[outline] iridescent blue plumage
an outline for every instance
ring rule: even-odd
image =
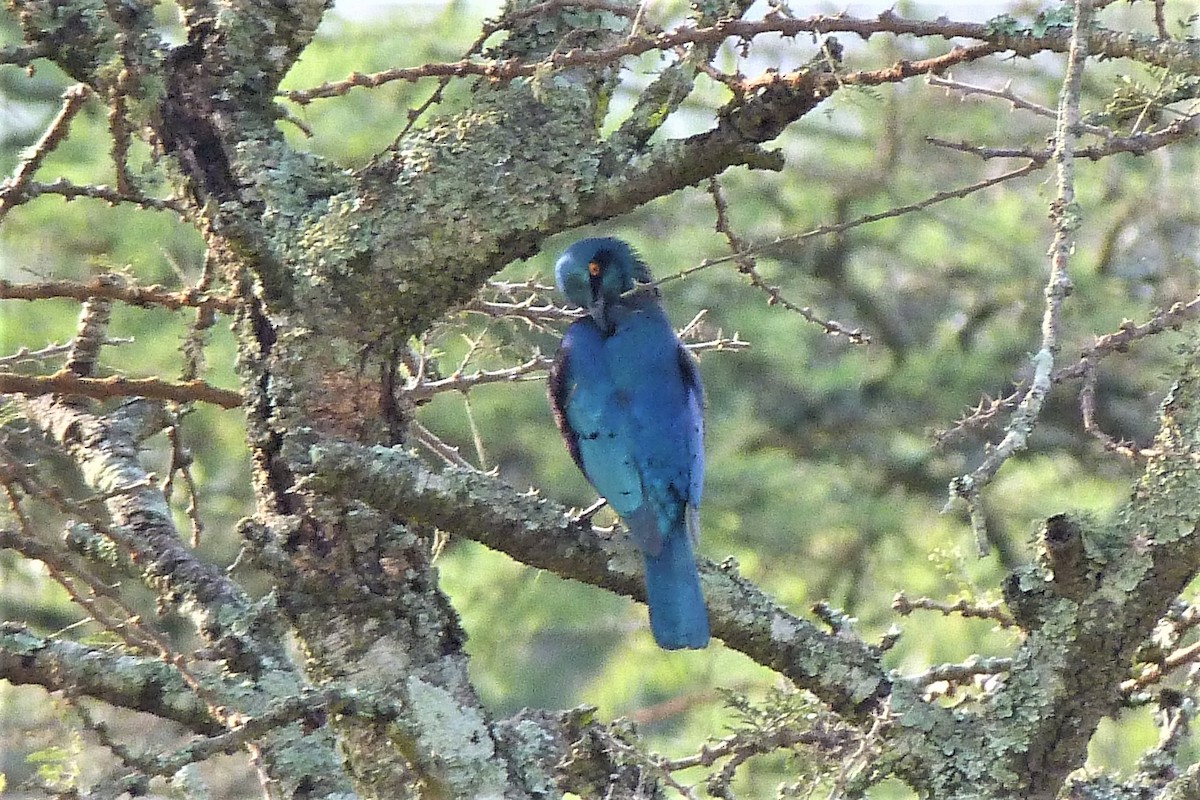
[[[565,251],[556,264],[556,283],[567,299],[587,309],[590,315],[575,322],[566,331],[550,377],[550,398],[557,424],[575,461],[598,492],[624,520],[644,556],[647,598],[652,631],[659,646],[669,649],[705,647],[709,638],[707,615],[692,550],[698,536],[703,475],[702,390],[696,367],[676,336],[653,291],[628,292],[651,278],[647,269],[627,244],[614,238],[581,239]]]

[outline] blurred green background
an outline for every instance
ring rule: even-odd
[[[665,302],[677,326],[706,310],[696,338],[737,335],[752,345],[745,352],[704,354],[708,454],[701,552],[710,559],[736,558],[742,573],[800,615],[822,599],[856,618],[858,633],[874,642],[896,625],[903,632],[886,663],[905,674],[975,655],[1005,655],[1015,640],[989,622],[925,613],[902,619],[890,609],[894,594],[995,602],[1004,569],[1031,557],[1030,537],[1043,518],[1064,511],[1108,512],[1125,498],[1136,469],[1082,433],[1074,384],[1056,389],[1029,450],[1008,463],[985,496],[997,552],[981,560],[962,517],[941,512],[949,479],[974,467],[998,428],[934,442],[981,398],[1008,395],[1038,343],[1050,229],[1051,172],[1045,171],[912,214],[789,245],[757,267],[790,301],[870,334],[870,346],[855,346],[775,305],[727,263],[665,285]],[[557,708],[594,703],[603,716],[638,720],[651,748],[667,756],[684,756],[743,722],[717,687],[760,701],[780,686],[778,677],[718,643],[701,652],[666,653],[653,646],[642,606],[519,564],[469,541],[452,540],[440,555],[441,575],[469,633],[475,683],[498,716],[526,706]],[[912,81],[891,88],[842,90],[775,143],[788,157],[781,174],[734,170],[721,178],[737,234],[759,242],[887,210],[1015,168],[1021,160],[989,160],[931,145],[926,137],[998,147],[1044,147],[1053,120]],[[1195,294],[1200,222],[1195,145],[1078,165],[1078,193],[1084,221],[1072,266],[1075,291],[1065,308],[1064,364],[1099,334]],[[0,225],[0,278],[22,282],[118,270],[141,282],[177,287],[196,282],[204,259],[199,235],[170,214],[44,196],[18,208]],[[421,422],[477,465],[570,506],[588,506],[595,498],[557,439],[540,379],[439,396],[421,410]],[[495,7],[481,2],[378,6],[359,16],[331,15],[284,85],[303,89],[360,72],[460,58]],[[549,282],[556,253],[582,235],[618,235],[632,242],[660,277],[728,253],[708,193],[693,187],[606,224],[553,237],[536,258],[512,265],[498,278]],[[390,143],[435,85],[396,83],[302,106],[282,103],[307,128],[280,122],[295,145],[353,168]],[[183,422],[201,492],[204,556],[228,565],[238,553],[234,523],[253,509],[240,414],[202,407]],[[0,684],[0,770],[16,785],[40,767],[95,770],[101,759],[94,744],[71,733],[74,712],[37,690]],[[1161,336],[1101,365],[1100,421],[1110,435],[1145,444],[1155,432],[1155,407],[1168,386],[1173,345],[1186,332]],[[117,305],[111,334],[135,340],[104,351],[104,371],[177,378],[190,316]],[[0,173],[8,175],[57,110],[67,79],[40,61],[34,74],[0,67]],[[476,339],[466,369],[506,367],[555,347],[555,337],[517,323],[456,314],[429,343],[450,373]],[[95,634],[39,565],[0,551],[0,608],[5,619],[27,620],[38,632],[85,638]],[[37,178],[113,183],[103,108],[92,101]],[[0,304],[0,355],[70,340],[78,309],[73,302]],[[1050,57],[997,59],[955,71],[957,81],[1013,90],[1047,107],[1055,105],[1063,59]],[[1152,105],[1172,76],[1127,64],[1089,63],[1085,110],[1103,115],[1117,89],[1167,122],[1176,109]],[[1133,710],[1103,727],[1092,745],[1091,766],[1126,771],[1156,736],[1148,710]],[[759,758],[743,768],[736,786],[741,797],[774,797],[780,783],[805,785],[805,756]],[[794,68],[817,54],[812,41],[756,42],[749,60],[723,50],[719,67],[755,75],[767,67]],[[848,64],[860,69],[941,51],[943,42],[846,40]],[[704,80],[666,129],[673,136],[704,129],[726,97],[718,84]],[[224,319],[207,333],[207,380],[234,388],[233,340]],[[201,768],[210,781],[230,781],[227,796],[257,795],[244,760],[231,756]],[[632,64],[610,112],[614,126],[660,64],[648,58]],[[1104,24],[1148,30],[1149,3],[1107,8]],[[684,19],[685,4],[666,0],[652,5],[653,18],[664,24]],[[147,151],[135,149],[135,168],[150,189],[162,189]],[[446,89],[443,112],[470,103],[470,85],[456,82]],[[166,5],[158,7],[165,35],[179,41],[179,25]],[[147,462],[166,470],[167,444],[152,439]],[[998,12],[966,4],[951,13],[981,21]],[[1197,11],[1197,3],[1167,3],[1172,22]],[[0,15],[0,43],[17,41],[12,18]],[[118,714],[130,736],[156,728]],[[876,797],[907,797],[894,781],[876,788]],[[796,12],[839,11],[841,6],[804,3]],[[937,16],[927,8],[900,3],[901,14]],[[182,622],[167,620],[179,642],[189,641]],[[256,592],[266,588],[252,570],[241,573]],[[1133,122],[1104,119],[1120,131]],[[54,517],[40,521],[53,537]]]

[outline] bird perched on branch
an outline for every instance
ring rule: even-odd
[[[549,395],[556,422],[576,463],[592,485],[624,521],[644,557],[646,592],[653,638],[664,649],[701,648],[709,641],[708,620],[693,551],[698,538],[703,474],[702,388],[695,363],[678,339],[660,304],[657,289],[637,286],[651,282],[649,270],[627,243],[614,238],[586,238],[570,246],[556,263],[556,285],[567,299],[590,312],[567,328],[550,374]]]

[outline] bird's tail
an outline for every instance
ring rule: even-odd
[[[701,590],[690,536],[684,530],[678,530],[663,539],[661,551],[656,555],[645,554],[645,583],[652,632],[658,645],[665,649],[696,649],[705,647],[709,640],[708,616]]]

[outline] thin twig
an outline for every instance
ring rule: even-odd
[[[68,298],[85,301],[91,298],[105,298],[143,306],[155,305],[174,310],[186,307],[231,313],[237,308],[237,301],[229,297],[217,295],[191,288],[179,291],[171,291],[159,285],[137,286],[96,276],[87,282],[56,280],[33,283],[16,283],[0,278],[0,300],[13,299],[29,301],[56,298]]]
[[[152,210],[162,211],[169,210],[186,220],[190,217],[191,211],[181,203],[173,199],[153,198],[137,195],[128,195],[106,185],[81,185],[61,178],[51,183],[28,182],[14,199],[15,203],[24,202],[45,194],[62,196],[69,201],[82,197],[101,200],[113,206],[123,203],[128,203]]]
[[[743,253],[752,256],[770,256],[782,253],[792,246],[816,237],[839,234],[851,229],[879,221],[917,212],[946,201],[960,198],[985,189],[1033,173],[1044,165],[1031,163],[1020,168],[955,189],[938,192],[920,201],[879,212],[864,215],[849,221],[824,225],[799,234],[779,237],[769,241],[752,243]],[[712,267],[734,261],[734,255],[706,259],[699,264],[664,277],[654,282],[651,286],[660,286]]]
[[[6,368],[25,363],[36,363],[65,356],[72,350],[73,343],[69,342],[65,344],[52,343],[40,349],[31,351],[26,347],[21,347],[15,352],[6,356],[0,356],[0,369]],[[104,341],[104,346],[114,346],[128,344],[133,342],[134,338],[109,338]]]
[[[1160,38],[1166,40],[1171,38],[1168,30],[1166,24],[1164,8],[1166,0],[1154,0],[1154,20],[1157,33]]]
[[[1043,403],[1052,385],[1055,358],[1060,347],[1060,329],[1062,305],[1072,288],[1068,270],[1075,232],[1080,224],[1080,209],[1075,201],[1074,184],[1074,146],[1078,135],[1079,107],[1083,72],[1088,53],[1088,35],[1092,17],[1092,0],[1076,0],[1071,41],[1066,72],[1063,82],[1051,160],[1055,163],[1057,191],[1051,210],[1055,233],[1049,253],[1050,261],[1049,277],[1044,292],[1046,300],[1043,315],[1041,345],[1032,358],[1032,376],[1027,390],[1014,412],[1001,442],[991,448],[981,464],[969,474],[958,477],[949,483],[950,504],[961,499],[965,502],[980,556],[986,555],[990,547],[980,492],[993,478],[1005,461],[1027,447],[1029,437],[1037,423]]]
[[[1009,82],[1000,90],[969,84],[932,74],[926,79],[929,85],[958,92],[964,95],[978,95],[1007,101],[1014,108],[1029,111],[1037,115],[1051,119],[1057,119],[1056,110],[1023,98],[1013,92]],[[1079,131],[1106,138],[1113,136],[1113,130],[1081,121]]]
[[[1137,341],[1174,329],[1186,322],[1200,318],[1200,295],[1187,303],[1177,302],[1165,311],[1159,311],[1148,321],[1139,325],[1129,320],[1123,321],[1114,332],[1098,337],[1092,346],[1083,350],[1078,362],[1058,369],[1050,376],[1054,385],[1069,380],[1086,377],[1088,370],[1104,358],[1114,353],[1124,353]],[[987,426],[1002,412],[1016,407],[1026,390],[1023,384],[1004,398],[995,399],[985,396],[975,410],[957,422],[952,428],[935,434],[935,442],[943,444],[955,436],[970,430]]]
[[[414,419],[409,422],[411,432],[418,443],[450,465],[466,468],[477,472],[476,466],[472,464],[459,453],[458,449],[448,444],[418,421]]]
[[[778,287],[768,284],[757,270],[755,260],[746,242],[733,232],[729,218],[728,206],[718,180],[712,177],[708,183],[708,193],[712,196],[716,215],[715,227],[726,239],[732,252],[732,258],[739,273],[746,275],[752,286],[764,292],[769,306],[778,305],[801,316],[806,320],[823,328],[826,334],[834,336],[844,335],[854,344],[870,344],[870,337],[857,328],[850,330],[837,321],[823,319],[814,314],[809,307],[801,307],[784,297]]]
[[[190,468],[193,461],[192,452],[183,444],[179,415],[175,414],[166,430],[171,449],[171,461],[163,488],[164,499],[170,504],[174,491],[176,474],[181,475],[183,479],[187,501],[185,512],[191,526],[191,545],[194,549],[199,547],[204,528],[204,524],[199,511],[199,489]]]
[[[62,587],[69,597],[89,619],[118,636],[131,648],[138,651],[158,654],[159,649],[155,634],[141,623],[140,617],[127,606],[117,593],[83,565],[75,562],[69,554],[41,543],[33,533],[27,516],[19,510],[19,500],[8,478],[0,476],[9,507],[19,521],[21,532],[0,528],[0,549],[11,549],[28,558],[40,561],[52,579]]]
[[[458,373],[443,379],[416,383],[406,391],[410,400],[415,403],[424,402],[436,394],[449,391],[465,393],[475,387],[491,383],[506,382],[513,382],[536,379],[535,373],[549,368],[553,360],[538,353],[517,366],[494,370],[480,370],[470,373]]]
[[[202,381],[173,382],[152,378],[137,379],[114,376],[103,378],[84,378],[64,370],[47,376],[36,376],[0,373],[0,394],[22,394],[33,396],[53,394],[88,396],[99,400],[120,397],[141,397],[179,402],[207,402],[226,409],[238,408],[242,403],[242,396],[237,392],[218,388]]]
[[[958,614],[966,618],[987,619],[997,623],[1002,628],[1016,627],[1016,622],[1003,608],[1001,603],[985,604],[970,604],[964,598],[949,604],[926,597],[911,600],[901,591],[893,598],[892,609],[903,616],[907,616],[917,610],[927,610],[936,611],[944,615]]]
[[[12,176],[0,184],[0,219],[4,218],[11,209],[17,205],[26,194],[26,188],[32,177],[48,155],[65,139],[71,122],[91,95],[91,89],[84,84],[75,84],[63,92],[63,103],[59,112],[38,141],[33,146],[26,157],[21,160]]]
[[[1075,158],[1084,158],[1095,161],[1118,154],[1144,155],[1153,151],[1180,141],[1200,136],[1200,114],[1191,114],[1179,118],[1157,130],[1125,136],[1108,136],[1103,142],[1085,147],[1074,148],[1071,155]],[[953,142],[933,137],[926,137],[926,141],[937,146],[972,154],[986,160],[998,158],[1019,158],[1028,159],[1040,166],[1050,162],[1054,157],[1054,148],[1013,147],[991,148],[964,142]]]
[[[1137,677],[1128,679],[1122,682],[1120,686],[1122,693],[1128,695],[1146,687],[1160,680],[1167,672],[1185,665],[1200,662],[1200,642],[1196,642],[1185,647],[1177,649],[1166,656],[1159,662],[1148,664]]]

